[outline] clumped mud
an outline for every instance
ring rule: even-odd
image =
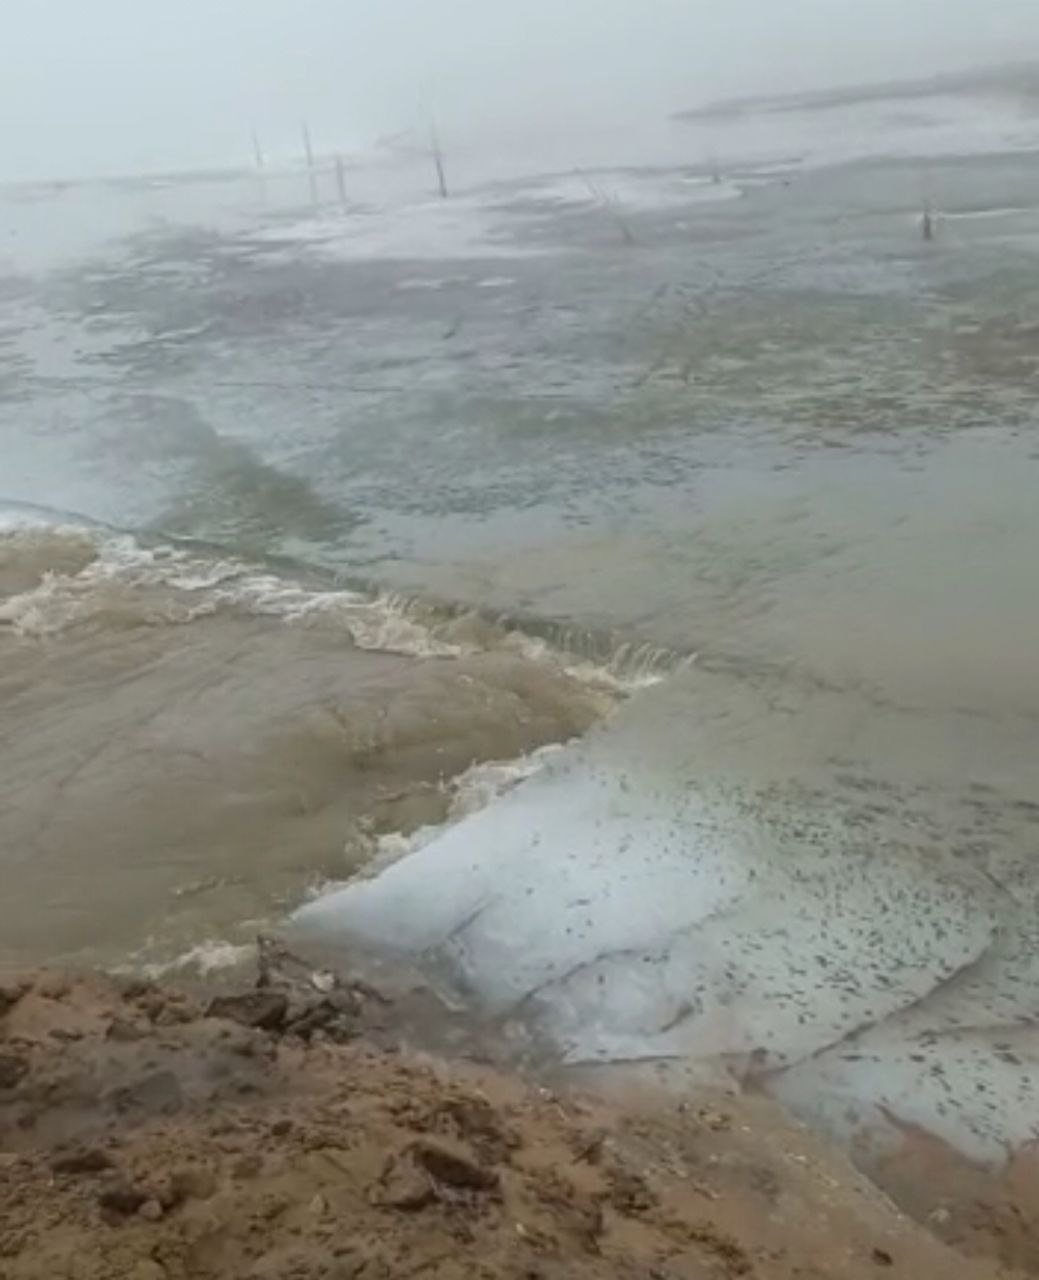
[[[988,1277],[1004,1274],[993,1260],[961,1256],[900,1214],[873,1186],[765,1101],[705,1094],[678,1098],[633,1086],[593,1092],[530,1080],[464,1056],[449,1061],[411,1047],[419,1021],[438,1015],[428,992],[399,989],[387,995],[359,980],[311,969],[267,943],[255,987],[230,991],[183,992],[146,983],[44,972],[0,982],[0,1276],[5,1280],[227,1280],[403,1280],[477,1280],[720,1280],[744,1276],[786,1280],[859,1280],[886,1275]]]

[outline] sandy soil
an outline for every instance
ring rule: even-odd
[[[765,1100],[703,1093],[682,1098],[631,1084],[600,1091],[546,1084],[466,1058],[447,1059],[411,1048],[419,1023],[437,1013],[432,996],[414,989],[387,996],[362,983],[297,964],[277,947],[263,950],[259,985],[223,996],[49,971],[0,983],[0,1276],[5,1280],[158,1280],[217,1276],[280,1280],[393,1280],[400,1278],[700,1280],[744,1275],[794,1280],[853,1280],[882,1276],[1007,1276],[993,1258],[966,1258],[900,1213],[873,1185]],[[998,1253],[1006,1240],[980,1230],[967,1242],[974,1251]]]

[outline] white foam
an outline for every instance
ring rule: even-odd
[[[42,517],[16,515],[0,528],[0,537],[18,538],[27,531],[44,531],[48,542],[93,543],[97,557],[75,573],[46,571],[37,586],[0,600],[0,623],[19,636],[40,639],[71,627],[121,618],[127,623],[181,625],[219,612],[238,612],[281,619],[288,624],[325,626],[340,630],[357,648],[418,658],[454,658],[497,649],[517,654],[532,662],[548,662],[612,700],[657,682],[674,657],[649,646],[621,646],[607,663],[574,657],[518,630],[484,624],[467,628],[454,619],[437,616],[420,602],[394,593],[365,594],[351,589],[307,587],[289,577],[276,575],[229,557],[213,558],[170,545],[144,546],[128,535],[116,535],[78,525],[57,526]]]
[[[438,291],[449,285],[468,283],[469,277],[465,276],[452,276],[448,277],[408,277],[397,282],[394,286],[396,290],[404,292],[419,291]]]
[[[459,822],[485,808],[523,782],[539,773],[562,747],[558,744],[551,744],[512,760],[481,762],[473,765],[455,778],[441,784],[449,799],[447,815],[442,823],[423,826],[409,833],[391,832],[379,836],[369,857],[359,875],[370,880],[395,863],[414,854],[440,837]],[[330,881],[312,890],[310,900],[324,898],[346,887],[342,881]]]
[[[322,215],[259,230],[255,237],[274,245],[305,246],[325,256],[343,260],[393,259],[422,260],[513,258],[543,251],[517,246],[510,237],[501,238],[501,215],[491,203],[476,195],[462,195],[449,200],[424,200],[411,203],[388,204],[348,214]]]
[[[821,720],[762,704],[752,687],[696,675],[630,703],[610,725],[551,755],[537,772],[442,832],[426,833],[373,880],[354,883],[308,904],[296,917],[303,931],[401,951],[447,973],[488,1012],[532,1020],[570,1062],[673,1057],[763,1073],[801,1114],[851,1139],[894,1112],[984,1159],[1034,1135],[1039,1055],[1039,951],[1033,894],[1010,898],[988,871],[922,834],[917,816],[901,810],[885,787],[844,792],[818,760],[853,738],[834,731],[829,703]]]
[[[525,200],[534,200],[559,208],[594,205],[614,206],[620,210],[647,211],[692,205],[720,203],[741,198],[742,188],[734,182],[679,172],[609,170],[561,175],[529,182],[523,185],[518,194]]]
[[[256,943],[236,944],[221,940],[207,940],[192,947],[170,960],[163,962],[156,962],[134,967],[129,971],[142,973],[149,979],[156,981],[187,970],[192,971],[204,977],[249,963],[256,954]]]
[[[998,933],[984,955],[920,1004],[915,1004],[811,1060],[781,1074],[772,1082],[773,1091],[805,1120],[822,1125],[850,1143],[886,1130],[898,1144],[898,1125],[921,1125],[977,1160],[1001,1161],[1008,1150],[1039,1139],[1039,932],[1033,900],[1005,906]]]
[[[830,849],[815,844],[778,849],[768,821],[748,816],[740,797],[693,792],[664,801],[649,779],[597,767],[580,746],[552,759],[535,777],[369,882],[358,884],[308,906],[300,915],[303,925],[438,956],[496,1012],[536,999],[539,1013],[572,1058],[627,1057],[685,1053],[728,1055],[763,1049],[777,1064],[819,1050],[863,1023],[907,1005],[984,951],[992,939],[992,922],[966,884],[952,876],[922,875],[914,860],[843,856],[836,875]],[[920,905],[920,920],[909,934],[876,928],[890,904],[912,894]]]
[[[138,610],[140,622],[180,624],[223,610],[238,610],[298,623],[321,618],[341,627],[358,647],[413,656],[457,656],[473,649],[437,638],[433,629],[414,616],[409,603],[393,595],[372,598],[350,590],[314,590],[232,559],[211,559],[169,546],[145,547],[129,536],[102,535],[74,526],[50,527],[42,520],[29,525],[20,520],[5,527],[15,537],[20,530],[47,528],[50,538],[96,539],[97,558],[74,574],[46,572],[38,585],[0,602],[0,621],[22,636],[41,638],[110,614],[115,609]]]
[[[454,824],[487,807],[494,801],[541,772],[563,748],[558,744],[551,744],[514,760],[484,762],[473,765],[452,783],[452,798],[448,822]]]
[[[940,216],[942,221],[967,221],[1009,218],[1025,215],[1034,214],[1034,210],[1023,207],[1008,207],[965,211],[943,211]]]
[[[339,260],[397,259],[403,261],[511,258],[545,254],[547,248],[522,243],[516,236],[530,218],[568,208],[601,207],[622,213],[722,202],[739,198],[743,191],[738,183],[672,172],[613,170],[535,178],[515,185],[508,195],[496,187],[462,193],[449,199],[387,202],[345,214],[316,214],[308,218],[258,229],[253,238],[273,246],[302,247]],[[409,276],[394,285],[400,291],[438,290],[448,284],[467,283],[467,277],[450,276],[434,278]],[[511,276],[495,275],[475,281],[478,288],[501,289],[516,283]]]

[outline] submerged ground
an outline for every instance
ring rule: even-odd
[[[2,762],[0,947],[6,962],[68,958],[164,965],[183,952],[210,962],[368,860],[421,847],[382,878],[319,901],[309,919],[332,937],[403,946],[494,1017],[530,1022],[570,1059],[695,1055],[768,1086],[813,1121],[882,1160],[908,1124],[990,1162],[1034,1140],[1037,689],[1035,328],[1039,194],[1030,103],[989,94],[759,114],[730,125],[672,125],[657,150],[528,177],[476,174],[446,203],[427,197],[422,170],[370,165],[353,171],[350,208],[303,209],[300,175],[6,191],[0,387]],[[448,831],[425,829],[477,807],[459,773],[587,732],[580,744],[476,782],[480,800],[535,775]],[[933,243],[919,233],[925,204],[940,215]]]

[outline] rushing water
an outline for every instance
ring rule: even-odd
[[[6,961],[53,956],[160,962],[190,947],[203,956],[294,910],[313,889],[408,852],[380,874],[319,897],[299,914],[299,927],[418,953],[494,1016],[531,1023],[571,1059],[693,1056],[762,1081],[805,1115],[850,1138],[888,1122],[916,1122],[987,1158],[1035,1136],[1039,802],[1039,446],[1035,443],[1039,213],[1030,116],[991,123],[969,148],[960,104],[927,127],[874,105],[856,123],[855,163],[824,164],[843,136],[832,114],[796,164],[787,122],[769,116],[724,139],[720,182],[703,163],[707,136],[668,133],[668,163],[496,181],[434,203],[413,171],[359,170],[351,211],[291,209],[295,178],[8,193],[2,207],[11,261],[0,282],[0,434],[5,531],[0,537],[1,953]],[[566,748],[488,773],[465,774],[474,761],[504,760],[583,734]],[[918,232],[923,192],[942,213],[934,244]]]

